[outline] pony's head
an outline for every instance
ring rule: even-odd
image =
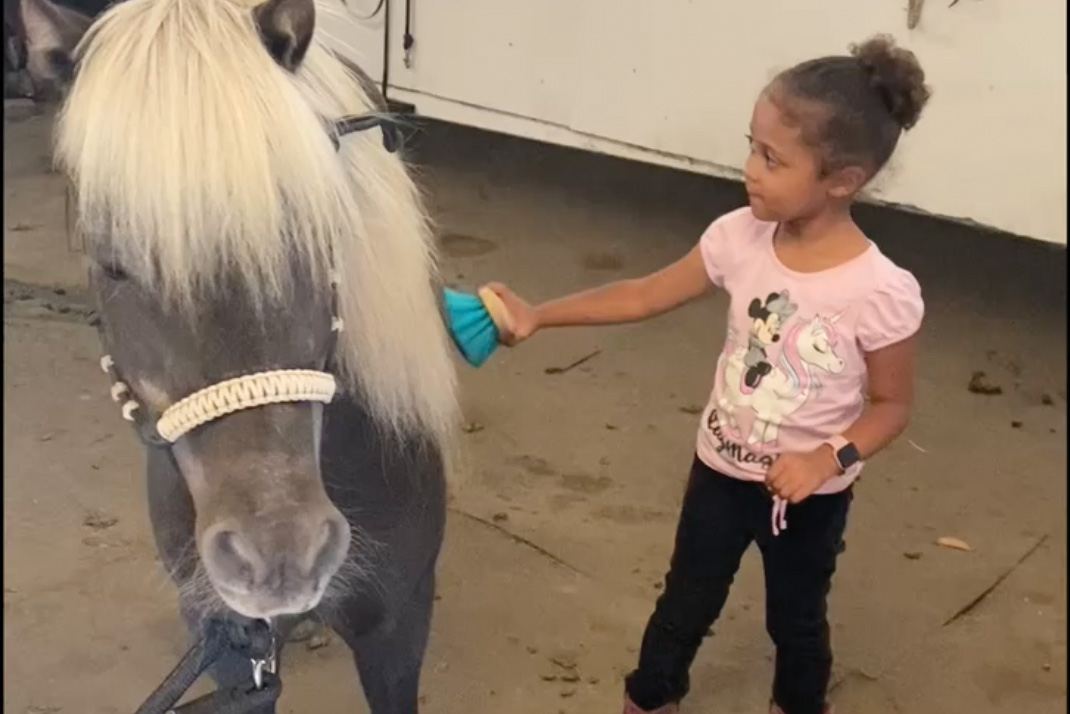
[[[831,374],[838,374],[843,371],[846,362],[834,351],[840,337],[835,325],[838,318],[827,319],[816,315],[810,322],[799,325],[790,339],[798,351],[800,358],[809,365]]]
[[[337,377],[338,398],[356,399],[382,424],[382,437],[444,448],[455,416],[454,374],[434,286],[434,258],[427,220],[414,185],[400,160],[385,150],[377,131],[336,140],[333,120],[374,108],[352,73],[316,39],[314,0],[272,0],[256,7],[242,0],[127,0],[111,8],[90,28],[76,52],[76,73],[57,125],[56,156],[74,184],[79,220],[92,259],[91,284],[102,319],[104,344],[136,410],[151,423],[189,396],[234,378],[279,370],[327,371]],[[198,554],[216,592],[229,607],[254,618],[296,613],[314,608],[346,557],[351,535],[347,522],[327,497],[320,473],[320,436],[325,407],[296,386],[308,401],[256,406],[228,414],[224,403],[211,420],[175,437],[170,450],[194,500]]]

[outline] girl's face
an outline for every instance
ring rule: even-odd
[[[821,176],[819,158],[814,150],[802,141],[800,126],[786,122],[781,109],[769,98],[767,89],[758,100],[753,111],[748,138],[750,145],[750,152],[744,167],[745,184],[752,210],[758,220],[783,223],[815,215],[825,208],[830,198],[830,185]]]

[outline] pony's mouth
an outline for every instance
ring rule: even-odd
[[[300,593],[276,593],[265,590],[249,589],[240,589],[212,581],[214,588],[225,605],[240,615],[253,619],[269,619],[278,617],[304,614],[316,608],[324,598],[327,582],[314,583],[312,587]]]

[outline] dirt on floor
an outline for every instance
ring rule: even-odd
[[[917,413],[906,435],[868,466],[857,495],[831,601],[836,660],[832,698],[842,713],[1055,714],[1066,707],[1066,251],[888,211],[863,207],[859,218],[884,251],[919,275],[929,310],[920,354]],[[619,712],[622,675],[633,665],[643,626],[661,586],[697,424],[723,334],[724,299],[718,296],[643,325],[549,333],[514,351],[503,351],[478,372],[461,366],[465,415],[464,464],[455,487],[440,574],[440,591],[423,681],[427,714]],[[10,714],[123,714],[137,707],[187,647],[170,584],[156,560],[145,508],[141,457],[135,440],[108,397],[95,334],[86,324],[82,257],[67,246],[63,180],[49,171],[49,118],[9,106],[4,136],[4,711]],[[449,281],[467,287],[500,278],[534,299],[654,269],[684,254],[710,220],[742,199],[732,184],[456,128],[425,124],[410,139],[441,232]],[[760,562],[749,553],[722,618],[698,656],[685,712],[765,712],[773,651],[765,633]],[[344,714],[366,711],[348,652],[335,638],[292,644],[285,669],[284,712]],[[967,389],[976,371],[1001,391],[987,396]],[[935,545],[944,535],[965,540],[969,552]]]

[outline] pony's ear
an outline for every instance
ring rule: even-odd
[[[295,72],[303,60],[311,41],[315,25],[315,11],[314,0],[269,0],[255,8],[254,17],[261,38],[266,49],[279,65],[288,71]]]
[[[73,77],[75,48],[93,22],[91,17],[66,7],[62,7],[48,0],[15,0],[21,26],[15,25],[24,34],[26,71],[33,86],[33,99],[40,101],[54,100],[63,96]],[[9,10],[5,7],[5,15],[10,14]]]

